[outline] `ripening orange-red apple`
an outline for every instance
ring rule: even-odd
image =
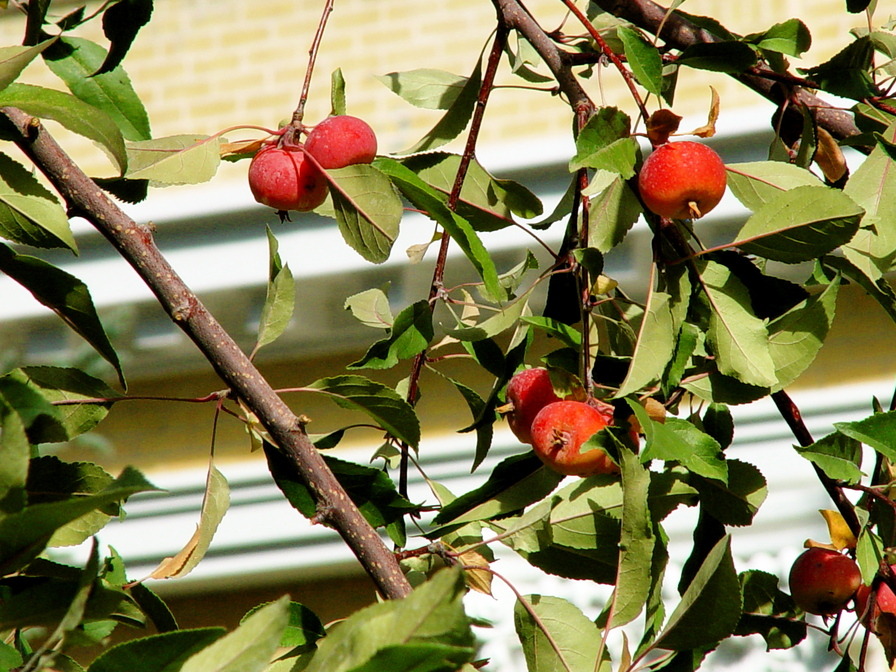
[[[874,632],[880,632],[879,623],[882,614],[888,614],[896,619],[896,595],[891,587],[885,582],[881,581],[878,585],[873,607],[869,607],[869,600],[871,592],[871,587],[863,584],[859,586],[855,594],[856,604],[856,614],[864,625]],[[891,570],[896,571],[896,565],[891,565]]]
[[[644,161],[638,177],[639,192],[644,203],[651,211],[662,217],[674,219],[688,219],[701,217],[713,209],[721,200],[726,188],[727,178],[724,163],[716,152],[707,146],[693,141],[678,141],[661,144]]]
[[[322,204],[328,194],[328,183],[321,171],[308,159],[300,145],[293,146],[285,145],[281,147],[272,145],[261,149],[253,158],[248,169],[248,178],[250,189],[256,201],[282,211],[310,211]]]
[[[813,547],[808,549],[797,558],[792,566],[789,577],[790,591],[795,603],[806,612],[826,616],[835,614],[844,608],[848,602],[856,593],[861,584],[861,575],[857,563],[849,556],[837,551],[826,548]]]
[[[581,446],[596,433],[608,426],[607,417],[595,408],[587,403],[572,400],[562,400],[547,404],[536,415],[531,425],[532,444],[536,454],[547,466],[562,474],[583,476],[618,473],[619,469],[607,453],[600,449],[594,449],[580,452]]]
[[[506,414],[507,422],[511,430],[520,441],[527,444],[532,444],[531,425],[538,412],[547,404],[561,400],[553,388],[548,370],[542,367],[537,367],[523,370],[513,376],[509,382],[506,391],[507,400],[512,407]]]
[[[333,115],[316,125],[309,133],[305,143],[305,148],[318,162],[324,169],[335,169],[357,164],[369,164],[375,159],[377,150],[377,141],[374,131],[365,121],[351,115]]]

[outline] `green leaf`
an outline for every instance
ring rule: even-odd
[[[125,139],[133,141],[148,140],[152,137],[147,113],[126,72],[119,66],[108,72],[94,75],[100,68],[106,56],[106,50],[90,40],[74,37],[63,37],[45,53],[44,58],[50,70],[60,78],[76,97],[108,114],[116,123]]]
[[[742,573],[739,577],[743,602],[743,614],[734,633],[738,636],[746,636],[752,634],[760,634],[766,642],[768,650],[790,648],[797,645],[806,638],[808,628],[806,622],[798,619],[798,613],[792,598],[778,588],[778,577],[772,574],[756,570],[751,570]]]
[[[282,263],[278,250],[279,245],[271,229],[267,226],[267,232],[269,247],[269,276],[265,300],[261,311],[259,329],[256,350],[261,347],[274,341],[281,336],[290,323],[294,310],[296,294],[296,288],[293,276],[288,266]]]
[[[341,68],[336,68],[331,74],[331,116],[346,114],[345,85],[345,80]]]
[[[149,22],[153,8],[153,0],[121,0],[108,7],[103,14],[102,22],[104,35],[110,42],[110,50],[105,60],[95,74],[99,75],[114,70],[125,57],[140,29]]]
[[[615,396],[622,397],[635,392],[659,380],[673,356],[676,344],[676,335],[670,306],[671,296],[663,292],[650,291],[646,311],[642,316],[634,353],[625,379]]]
[[[822,292],[807,299],[783,315],[768,324],[770,354],[775,364],[775,369],[778,382],[774,389],[782,389],[789,386],[811,365],[824,342],[833,322],[836,308],[836,301],[840,284],[839,274]]]
[[[521,642],[528,669],[533,672],[594,672],[601,645],[601,634],[593,622],[571,603],[558,597],[535,595],[528,595],[519,597],[514,608],[514,623],[517,635]],[[520,600],[526,600],[527,609]]]
[[[413,357],[425,350],[434,336],[431,309],[427,300],[420,300],[404,309],[396,316],[388,337],[373,344],[362,358],[348,365],[348,369],[387,369],[393,367],[401,360]]]
[[[121,383],[125,387],[124,376],[118,356],[111,344],[101,324],[86,285],[73,276],[38,258],[18,254],[6,245],[0,245],[0,270],[30,291],[38,301],[52,310],[76,332],[80,335],[107,361],[115,367]]]
[[[209,627],[183,630],[153,635],[115,645],[100,654],[90,665],[87,672],[119,672],[139,666],[139,672],[170,672],[181,669],[181,665],[193,654],[206,647],[226,633],[226,629],[219,627]]]
[[[381,329],[390,329],[394,322],[386,292],[378,288],[373,288],[350,296],[345,300],[344,308],[351,311],[353,316],[366,326]]]
[[[441,119],[427,134],[411,147],[398,154],[412,154],[432,150],[454,140],[465,129],[471,118],[478,96],[481,83],[481,58],[477,62],[472,74],[466,81],[454,100]]]
[[[393,92],[411,104],[420,108],[447,110],[457,101],[469,79],[469,78],[457,75],[441,70],[423,68],[401,72],[394,72],[375,77]]]
[[[158,490],[133,468],[126,468],[114,482],[97,494],[65,500],[31,505],[19,512],[0,518],[0,572],[9,573],[21,568],[41,553],[49,539],[56,530],[83,515],[99,508],[121,501],[138,492]]]
[[[525,454],[508,457],[494,468],[486,482],[477,488],[455,499],[443,508],[434,519],[433,524],[440,526],[449,523],[453,526],[473,521],[486,520],[518,511],[529,505],[542,499],[555,489],[562,479],[562,475],[556,473],[546,467],[533,452],[529,451]]]
[[[485,417],[487,412],[487,403],[476,391],[464,384],[454,379],[446,377],[448,381],[452,383],[464,399],[471,413],[473,421],[471,428],[475,430],[477,438],[472,468],[473,472],[486,457],[491,446],[494,431],[493,424],[489,419],[494,420],[496,414],[492,408],[488,410],[488,417]],[[469,427],[459,431],[469,431]],[[481,417],[485,419],[480,421]]]
[[[620,243],[642,213],[642,207],[627,181],[617,174],[597,192],[591,191],[591,184],[583,195],[590,195],[588,246],[595,248],[602,252],[607,252]]]
[[[802,186],[823,186],[822,181],[809,170],[792,164],[779,161],[759,161],[745,163],[727,164],[728,186],[741,203],[752,211],[757,211],[764,205],[774,200],[783,192]]]
[[[811,462],[815,464],[831,478],[849,483],[858,483],[862,477],[861,467],[862,457],[861,445],[859,441],[851,437],[838,426],[838,431],[828,435],[808,446],[794,446],[796,451]]]
[[[798,71],[802,73],[822,90],[835,95],[859,101],[879,95],[878,89],[871,76],[871,72],[874,53],[874,46],[870,36],[866,35],[856,39],[827,61],[817,66],[807,69],[799,68]]]
[[[869,277],[859,268],[846,258],[835,256],[827,256],[822,259],[824,266],[835,270],[843,274],[843,276],[856,283],[875,300],[894,322],[896,322],[896,292],[885,278],[873,279]]]
[[[318,380],[306,387],[311,391],[318,391],[332,398],[336,404],[343,408],[363,411],[377,422],[385,430],[398,439],[415,448],[419,445],[420,425],[414,409],[399,395],[392,389],[382,384],[358,375],[343,375]]]
[[[773,25],[765,31],[749,34],[744,37],[744,41],[764,50],[777,52],[792,56],[799,57],[811,47],[811,35],[809,29],[801,20],[793,18]]]
[[[101,146],[107,153],[122,175],[126,171],[128,160],[124,140],[116,122],[104,112],[67,93],[37,86],[15,83],[0,92],[0,107],[7,106],[18,108],[31,115],[44,119],[52,119],[70,131],[88,138]]]
[[[741,73],[756,64],[757,58],[755,53],[751,47],[741,41],[722,41],[718,42],[698,42],[684,49],[676,61],[680,65],[685,65],[697,69],[735,74]]]
[[[378,603],[356,612],[341,623],[339,627],[319,642],[319,648],[304,672],[336,672],[390,670],[411,672],[417,669],[446,671],[459,669],[474,657],[474,640],[467,617],[464,612],[462,598],[466,591],[462,573],[455,569],[445,569],[417,588],[406,598]],[[421,660],[420,647],[426,652],[427,666],[420,668],[412,666]],[[431,660],[434,655],[438,662]]]
[[[0,154],[0,236],[17,243],[43,248],[67,247],[77,253],[77,245],[70,228],[68,216],[56,197],[41,184],[29,170],[5,154]]]
[[[379,159],[377,164],[411,203],[443,227],[461,249],[482,278],[488,295],[497,300],[503,299],[507,294],[502,288],[493,260],[471,225],[462,216],[450,210],[436,190],[407,167],[391,159]]]
[[[309,608],[297,602],[288,602],[288,623],[280,642],[280,647],[288,647],[292,649],[291,653],[312,648],[315,642],[327,634],[324,626],[316,614]],[[242,622],[265,606],[265,604],[253,608],[243,617]]]
[[[403,211],[402,203],[388,177],[375,167],[367,164],[359,164],[326,171],[330,184],[330,191],[340,232],[347,244],[366,260],[376,264],[387,260],[398,233]]]
[[[623,447],[621,451],[621,468],[623,497],[622,528],[619,546],[619,563],[612,606],[612,626],[617,627],[633,621],[640,613],[648,598],[650,589],[653,552],[656,541],[648,505],[648,494],[651,483],[650,473],[630,450]]]
[[[285,596],[260,609],[244,620],[237,629],[218,639],[193,655],[179,668],[180,672],[259,672],[266,667],[278,647],[289,621],[289,598]]]
[[[198,184],[209,181],[216,174],[220,161],[220,138],[200,135],[177,135],[141,141],[127,143],[128,170],[124,177],[134,180],[145,180],[162,185]]]
[[[640,457],[645,462],[652,459],[677,462],[693,473],[725,483],[728,477],[727,464],[718,442],[686,420],[674,417],[667,417],[664,423],[658,423],[649,418],[643,406],[629,399],[629,405],[635,413],[646,437],[645,444]]]
[[[0,393],[0,450],[4,456],[0,463],[0,515],[21,510],[26,502],[25,487],[31,453],[31,447],[21,415],[10,406]]]
[[[726,535],[709,553],[675,609],[670,616],[656,643],[659,648],[683,651],[714,644],[726,638],[734,632],[742,611],[740,588],[731,553],[730,536]]]
[[[54,37],[43,41],[33,46],[11,46],[0,48],[0,90],[4,89],[16,80],[24,69],[42,52],[54,43],[58,39]]]
[[[528,299],[534,288],[534,286],[504,306],[500,311],[473,326],[465,326],[447,331],[450,335],[462,341],[477,341],[494,337],[510,328],[519,326],[521,316],[529,313]]]
[[[657,48],[645,40],[639,32],[626,26],[619,26],[615,32],[624,45],[624,52],[629,65],[637,81],[649,92],[658,96],[662,94],[662,76],[663,64]]]
[[[734,459],[728,459],[726,463],[728,472],[727,482],[699,477],[692,477],[689,482],[700,492],[700,500],[715,519],[726,525],[743,526],[750,525],[755,515],[767,497],[768,492],[766,480],[759,470],[751,464]]]
[[[839,433],[856,441],[866,444],[885,457],[891,460],[896,460],[896,411],[877,413],[861,420],[850,422],[842,422],[834,423],[835,428]]]
[[[634,165],[637,159],[638,149],[637,142],[630,135],[631,120],[626,113],[614,107],[602,107],[589,120],[576,137],[576,155],[569,161],[569,168],[571,172],[583,167],[611,172],[627,179],[634,175]]]
[[[102,381],[74,368],[42,367],[27,367],[11,371],[5,376],[26,384],[38,392],[48,402],[74,402],[56,406],[52,416],[44,415],[38,418],[29,426],[29,433],[34,443],[56,443],[70,440],[94,428],[107,414],[112,402],[122,396]],[[104,403],[78,404],[79,400],[109,399]]]
[[[715,355],[719,371],[750,385],[768,388],[777,382],[774,366],[769,347],[766,325],[753,314],[749,294],[746,288],[724,265],[710,260],[698,265],[705,295],[711,309],[707,339]]]
[[[748,219],[738,234],[734,244],[747,253],[786,263],[796,263],[812,260],[830,252],[852,239],[858,229],[864,210],[841,191],[821,186],[801,186],[782,193],[763,206]]]

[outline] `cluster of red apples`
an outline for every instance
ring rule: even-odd
[[[292,141],[294,134],[282,133],[277,142],[261,149],[252,159],[248,173],[250,189],[256,201],[280,211],[311,211],[323,203],[329,191],[328,180],[323,170],[342,168],[351,165],[372,163],[377,151],[377,139],[371,127],[361,119],[348,115],[332,115],[311,129],[304,144]]]
[[[862,583],[861,571],[854,559],[843,552],[824,547],[811,547],[798,557],[791,568],[789,579],[791,594],[797,606],[807,612],[827,617],[835,615],[847,607],[850,601],[854,600],[856,614],[863,625],[879,635],[882,630],[892,630],[896,616],[896,594],[886,581],[879,580],[872,599],[872,588]],[[890,565],[891,572],[896,573],[896,565]]]
[[[521,442],[532,445],[536,454],[547,466],[562,474],[582,476],[619,473],[619,468],[606,452],[597,448],[580,452],[582,445],[595,434],[614,422],[612,406],[596,400],[580,401],[571,398],[563,399],[555,393],[547,368],[529,368],[514,375],[508,384],[506,392],[507,404],[505,415],[510,428]]]

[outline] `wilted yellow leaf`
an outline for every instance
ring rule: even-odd
[[[849,549],[856,548],[857,540],[853,534],[843,517],[838,511],[828,510],[819,510],[828,526],[831,542],[837,550]]]
[[[489,571],[483,569],[477,569],[477,567],[488,567],[489,563],[487,559],[476,551],[468,551],[457,556],[457,560],[465,569],[465,582],[471,589],[492,596],[491,587],[493,576]]]

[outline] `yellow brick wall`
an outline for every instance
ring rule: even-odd
[[[212,133],[237,124],[256,124],[271,127],[290,115],[297,101],[307,61],[307,53],[324,4],[320,1],[157,0],[153,20],[141,33],[125,63],[136,88],[145,101],[156,137],[185,132]],[[328,113],[330,71],[341,66],[346,80],[349,112],[369,119],[378,132],[383,152],[398,151],[411,145],[438,120],[440,113],[414,108],[400,100],[373,77],[378,74],[424,67],[467,73],[490,37],[496,15],[489,0],[457,0],[450,2],[421,2],[417,0],[336,0],[321,50],[305,119],[311,124]],[[775,22],[798,16],[808,23],[816,39],[806,62],[815,63],[827,58],[844,41],[848,25],[860,23],[861,17],[844,17],[842,0],[784,0],[772,3],[761,0],[689,0],[682,8],[691,13],[715,16],[733,31],[743,33],[764,29]],[[528,91],[501,89],[494,92],[481,141],[486,143],[565,134],[569,127],[569,114],[558,99]],[[756,97],[725,76],[685,69],[681,75],[675,109],[682,115],[703,116],[709,101],[708,84],[715,85],[722,97],[724,111],[755,103]],[[596,78],[585,84],[596,100],[629,108],[628,96],[613,70],[602,73],[603,97]],[[565,17],[560,0],[532,0],[526,4],[548,30],[558,27]],[[0,14],[0,45],[19,42],[23,23],[20,14],[11,8]],[[75,138],[67,146],[96,173],[110,170],[107,162],[90,144]],[[59,86],[43,67],[35,66],[28,73],[31,82]],[[91,38],[105,43],[97,25]],[[569,19],[566,30],[578,32]]]

